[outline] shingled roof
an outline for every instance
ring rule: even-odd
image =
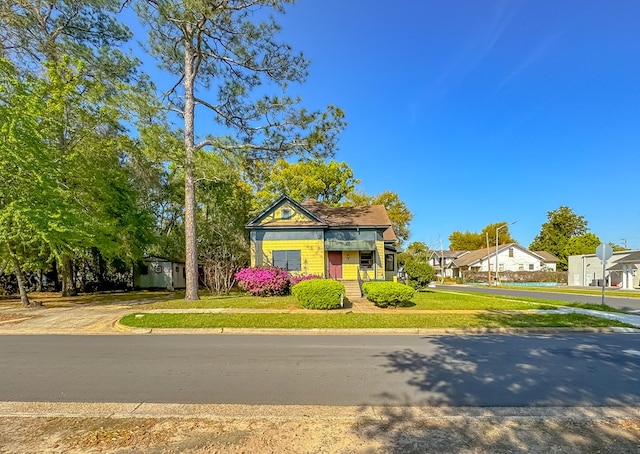
[[[386,227],[383,236],[384,241],[396,242],[397,238],[394,231],[386,209],[383,205],[377,205],[346,207],[330,207],[314,199],[308,199],[300,203],[303,207],[325,221],[329,227]]]

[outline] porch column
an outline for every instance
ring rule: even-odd
[[[631,274],[631,265],[623,264],[622,267],[623,274],[622,279],[622,288],[625,289],[632,289],[633,285],[633,278]]]

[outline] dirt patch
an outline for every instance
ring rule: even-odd
[[[75,296],[68,296],[64,297],[58,292],[32,292],[28,294],[29,299],[40,303],[47,308],[73,307],[84,306],[102,306],[111,304],[118,305],[124,305],[135,304],[141,302],[150,302],[161,301],[180,297],[182,294],[178,292],[158,291],[131,291],[128,292],[81,293]],[[20,298],[15,295],[13,296],[3,296],[0,300],[1,305],[7,307],[21,307]]]
[[[403,421],[392,418],[364,419],[349,421],[307,418],[281,419],[248,418],[230,419],[152,418],[23,417],[6,417],[0,419],[0,453],[34,452],[65,453],[232,453],[440,453],[447,452],[484,454],[493,453],[640,453],[640,423],[636,420],[619,419],[613,420],[576,421],[531,420],[524,418],[432,419],[420,421]]]
[[[0,324],[10,324],[19,323],[23,321],[34,317],[34,316],[22,314],[6,313],[0,313]]]

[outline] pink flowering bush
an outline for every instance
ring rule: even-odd
[[[292,287],[296,284],[300,282],[315,279],[321,279],[324,277],[322,276],[310,274],[306,274],[308,275],[295,276],[291,275],[290,278],[290,286]]]
[[[235,277],[238,282],[239,287],[243,290],[257,296],[267,296],[284,295],[288,294],[290,282],[288,271],[275,267],[254,267],[252,268],[246,268],[236,273]]]

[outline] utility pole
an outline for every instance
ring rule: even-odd
[[[445,277],[444,266],[444,261],[443,252],[442,239],[440,239],[440,263],[441,277],[443,284],[444,282]]]
[[[486,232],[487,253],[487,265],[488,271],[487,269],[488,275],[488,286],[492,285],[491,284],[491,275],[490,266],[491,262],[490,257],[490,252],[489,239],[488,232]]]

